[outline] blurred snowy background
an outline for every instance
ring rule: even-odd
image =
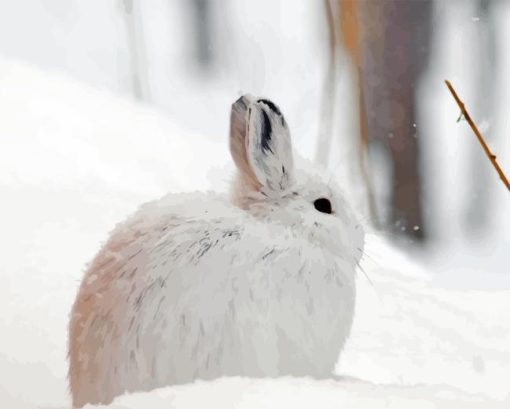
[[[375,287],[360,279],[360,292],[353,334],[339,365],[339,373],[372,382],[392,385],[389,407],[403,407],[429,401],[437,407],[451,407],[451,400],[461,402],[461,407],[486,407],[490,399],[496,408],[510,394],[510,197],[485,157],[465,121],[455,122],[460,114],[442,80],[451,80],[508,175],[510,171],[510,78],[505,74],[510,68],[510,0],[367,1],[271,0],[20,0],[0,3],[0,250],[0,408],[52,408],[69,406],[65,382],[65,352],[67,315],[83,270],[111,228],[143,202],[168,192],[201,189],[226,190],[232,169],[227,148],[229,106],[242,92],[266,96],[279,103],[292,129],[295,146],[301,154],[330,168],[368,220],[378,223],[380,231],[369,238],[364,266]],[[379,396],[388,396],[388,390],[362,384],[339,387],[311,382],[302,407],[325,396],[354,408],[380,404]],[[296,381],[267,384],[236,380],[216,386],[226,392],[216,402],[225,407],[241,402],[221,400],[235,387],[250,396],[271,396],[282,404],[295,397]],[[191,392],[177,388],[166,392],[165,407],[201,405]],[[134,398],[115,407],[147,407]],[[199,385],[206,403],[216,397]],[[416,384],[433,386],[408,390],[398,388]]]

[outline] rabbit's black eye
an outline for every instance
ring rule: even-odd
[[[332,208],[330,200],[326,198],[320,198],[314,201],[314,208],[320,212],[330,214],[332,213]]]

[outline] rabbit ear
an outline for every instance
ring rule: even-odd
[[[294,181],[294,169],[292,147],[289,129],[285,120],[277,106],[269,100],[260,99],[250,105],[248,114],[247,145],[247,157],[252,169],[258,180],[265,188],[266,192],[282,193],[290,188]]]
[[[267,99],[256,99],[249,95],[244,95],[232,105],[230,144],[231,153],[245,183],[249,184],[251,189],[258,191],[262,190],[267,194],[279,194],[289,189],[294,180],[294,170],[292,148],[290,134],[285,119],[276,105]]]
[[[239,171],[244,183],[248,185],[249,189],[259,191],[262,186],[258,180],[249,163],[247,155],[248,108],[255,99],[255,98],[248,94],[239,98],[232,106],[230,120],[230,149],[231,155]]]

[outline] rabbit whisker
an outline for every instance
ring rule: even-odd
[[[364,275],[367,280],[370,284],[371,286],[375,288],[373,283],[364,269],[360,264],[358,261],[357,265]]]
[[[372,280],[371,280],[366,272],[362,266],[361,266],[358,261],[357,265],[364,275],[366,279],[372,287],[374,290],[377,297],[381,302],[383,301],[377,289]]]
[[[364,250],[358,247],[357,246],[357,250],[361,253],[362,257],[367,257],[370,261],[370,262],[374,263],[377,267],[382,268],[381,264],[372,256],[368,253],[366,249]],[[359,261],[358,264],[359,266]]]

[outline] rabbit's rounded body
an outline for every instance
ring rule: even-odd
[[[359,225],[348,223],[351,213],[342,210],[336,217],[318,212],[310,201],[310,197],[327,195],[331,185],[319,186],[305,174],[292,187],[271,198],[269,193],[241,195],[241,205],[234,205],[228,197],[211,193],[172,194],[143,206],[125,222],[118,225],[85,274],[72,311],[69,331],[70,385],[74,407],[80,407],[87,403],[109,403],[114,397],[127,391],[146,390],[167,385],[228,375],[254,376],[305,375],[321,378],[330,376],[351,328],[355,297],[355,266],[360,257],[353,255],[353,247],[362,246],[363,236]],[[344,204],[338,197],[332,204],[340,209]]]
[[[170,195],[160,201],[146,205],[125,223],[116,228],[109,241],[93,262],[85,276],[73,311],[70,330],[71,386],[76,405],[80,406],[94,396],[96,402],[106,402],[125,391],[145,389],[226,375],[265,376],[291,375],[330,376],[350,329],[354,303],[354,267],[303,238],[299,231],[281,224],[270,224],[230,205],[221,196],[198,194]]]

